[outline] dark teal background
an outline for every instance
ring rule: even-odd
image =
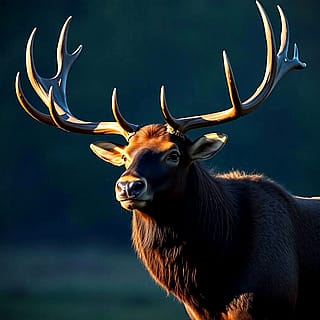
[[[95,140],[125,141],[120,137],[71,134],[37,123],[25,114],[15,98],[14,81],[16,72],[21,71],[23,85],[30,101],[41,109],[41,103],[31,90],[25,72],[25,44],[34,26],[38,28],[35,41],[35,58],[38,71],[42,76],[53,76],[56,68],[55,49],[60,28],[69,15],[73,15],[69,35],[69,52],[83,43],[83,51],[70,73],[68,84],[68,101],[73,113],[86,120],[112,120],[110,100],[113,87],[117,87],[120,110],[130,122],[141,124],[162,121],[159,104],[160,86],[164,83],[171,112],[178,117],[227,109],[229,103],[222,64],[222,50],[226,48],[233,67],[241,97],[245,99],[253,93],[263,76],[265,60],[265,42],[261,21],[254,1],[216,1],[210,0],[158,1],[60,1],[0,1],[0,113],[1,127],[0,242],[3,254],[0,258],[0,273],[4,279],[12,279],[1,286],[7,319],[26,319],[33,309],[26,303],[31,296],[36,305],[43,306],[48,319],[55,312],[28,287],[24,287],[21,278],[22,261],[29,261],[27,254],[39,256],[49,270],[59,268],[54,265],[74,250],[82,257],[82,247],[90,248],[94,260],[105,256],[102,269],[107,269],[111,252],[121,252],[121,259],[128,259],[122,270],[120,263],[117,276],[132,274],[132,279],[140,279],[135,270],[141,270],[144,281],[151,284],[153,295],[165,298],[165,293],[150,281],[142,266],[130,268],[138,265],[130,246],[130,214],[121,209],[114,197],[113,184],[123,170],[104,163],[93,155],[87,146]],[[214,158],[204,163],[208,168],[223,172],[233,169],[262,173],[277,181],[293,193],[301,195],[320,195],[319,106],[319,31],[320,3],[314,0],[282,0],[280,4],[288,17],[291,35],[290,58],[294,41],[298,43],[301,59],[308,64],[305,70],[291,72],[282,79],[266,102],[255,112],[234,122],[216,127],[190,131],[190,137],[194,138],[203,133],[213,131],[223,132],[229,135],[228,145]],[[261,2],[270,16],[278,44],[280,27],[276,6],[278,2],[268,0]],[[112,317],[102,312],[95,319],[127,319],[120,315]],[[89,291],[80,281],[78,290],[91,293],[96,287],[93,283]],[[165,304],[154,308],[154,313],[162,319],[160,311],[167,309]],[[16,287],[24,289],[13,293],[14,299],[8,299],[8,294]],[[25,270],[38,268],[39,264],[28,263]],[[95,274],[89,267],[85,273],[88,279]],[[53,278],[49,276],[46,289],[52,288]],[[37,276],[30,282],[38,288]],[[66,310],[64,320],[73,318]],[[55,291],[60,300],[64,291]],[[58,271],[57,282],[64,277]],[[126,310],[126,303],[121,304],[120,310]],[[47,260],[49,251],[55,258]],[[36,319],[39,314],[35,311],[31,318]],[[150,319],[139,315],[136,319]]]

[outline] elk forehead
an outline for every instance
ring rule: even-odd
[[[180,143],[178,142],[182,140],[182,137],[177,137],[167,132],[166,126],[162,125],[147,125],[136,132],[136,134],[130,139],[129,144],[126,149],[126,152],[132,159],[138,151],[142,149],[149,149],[157,153],[165,153],[170,150],[177,149],[178,151]]]

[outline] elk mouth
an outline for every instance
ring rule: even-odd
[[[147,206],[147,205],[150,201],[151,200],[147,200],[132,198],[127,199],[119,200],[120,203],[123,208],[129,211],[131,211],[135,209],[142,209]]]

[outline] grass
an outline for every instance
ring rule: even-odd
[[[104,248],[93,246],[89,247],[66,248],[40,247],[27,248],[5,247],[0,248],[0,320],[85,320],[136,320],[157,320],[168,319],[181,320],[188,319],[182,305],[172,297],[167,295],[160,287],[155,284],[133,252],[119,251],[113,248]]]

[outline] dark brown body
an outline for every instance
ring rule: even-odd
[[[229,313],[230,319],[241,319],[239,313],[248,314],[243,319],[306,319],[307,312],[313,314],[315,303],[320,300],[319,288],[320,280],[320,199],[295,198],[273,182],[259,175],[246,175],[235,172],[223,175],[211,175],[196,162],[192,162],[188,167],[182,189],[170,198],[171,190],[156,195],[151,204],[141,210],[133,209],[132,238],[134,246],[140,258],[156,282],[183,302],[192,319],[225,319],[223,313]],[[130,175],[133,171],[149,179],[146,172],[140,172],[139,168],[131,166],[122,176]],[[139,130],[134,138],[139,138]],[[144,162],[141,156],[139,163]],[[238,315],[232,318],[231,313]],[[240,300],[237,306],[237,296]]]

